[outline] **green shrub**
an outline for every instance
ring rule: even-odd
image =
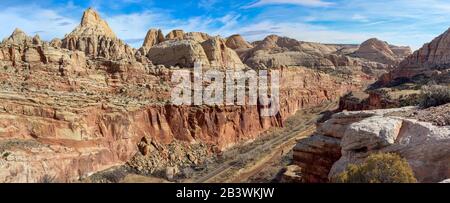
[[[38,183],[57,183],[56,178],[53,176],[47,175],[45,175],[39,179]]]
[[[450,87],[446,86],[434,85],[427,85],[429,86],[424,86],[421,91],[420,99],[422,108],[426,108],[438,106],[450,103]]]
[[[406,160],[395,154],[373,154],[368,157],[362,164],[356,165],[350,164],[345,171],[334,178],[333,182],[340,183],[416,183],[417,181],[412,170]]]

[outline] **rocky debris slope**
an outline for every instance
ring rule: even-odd
[[[412,111],[411,106],[407,108],[352,112],[346,112],[335,114],[331,119],[320,125],[315,135],[310,138],[300,141],[294,151],[294,160],[302,167],[303,179],[307,182],[325,182],[340,173],[350,164],[354,164],[361,163],[369,154],[380,152],[398,154],[407,160],[411,166],[419,182],[438,182],[450,177],[450,137],[450,126],[435,126],[428,122],[423,122],[403,117],[393,116],[403,112]]]
[[[408,47],[401,47],[390,45],[388,43],[375,38],[371,38],[361,44],[359,48],[351,55],[355,57],[361,58],[389,65],[397,65],[400,61],[406,57],[411,54],[411,49]]]
[[[448,65],[450,62],[450,29],[444,33],[434,39],[412,54],[402,61],[396,69],[385,75],[380,79],[380,84],[386,85],[400,79],[412,79],[416,76],[422,75],[427,77],[432,78],[438,82],[448,83],[450,76],[450,70]]]
[[[84,12],[80,25],[62,40],[62,47],[71,50],[78,50],[84,52],[88,57],[93,58],[101,57],[106,59],[119,60],[121,59],[130,60],[134,59],[135,50],[116,37],[112,30],[105,21],[101,19],[99,14],[94,9],[89,9]]]

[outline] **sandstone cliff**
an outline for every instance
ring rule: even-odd
[[[280,113],[272,117],[260,117],[259,106],[199,107],[185,106],[174,106],[166,103],[170,98],[170,91],[174,84],[170,82],[173,71],[169,66],[191,67],[197,60],[211,67],[243,65],[235,51],[227,46],[225,40],[200,33],[183,34],[183,39],[179,38],[180,32],[176,31],[163,40],[159,31],[150,32],[145,47],[149,48],[147,57],[140,55],[115,36],[105,21],[91,8],[84,13],[81,24],[62,40],[55,39],[50,42],[42,41],[38,36],[30,37],[18,29],[10,37],[0,44],[0,77],[2,81],[0,95],[0,182],[40,182],[49,176],[60,182],[71,182],[108,168],[134,160],[135,168],[144,167],[145,171],[162,170],[166,167],[178,164],[177,160],[182,159],[183,164],[196,164],[198,159],[240,143],[255,139],[263,132],[271,127],[281,127],[285,119],[300,109],[317,105],[327,101],[336,100],[348,91],[362,88],[367,77],[363,74],[348,74],[343,77],[301,67],[277,67],[281,72]],[[317,44],[301,45],[311,52],[322,52],[310,47],[316,45],[328,53],[328,47]],[[332,63],[348,63],[347,58],[331,57]],[[170,155],[176,151],[184,155],[180,159]],[[200,145],[203,153],[196,153],[194,145]],[[292,43],[291,40],[281,40],[280,43]],[[259,45],[264,50],[265,45]]]
[[[337,113],[331,119],[320,125],[316,133],[310,138],[300,141],[294,150],[294,161],[302,168],[303,180],[307,182],[326,182],[345,170],[348,164],[354,164],[361,163],[370,153],[384,152],[397,153],[408,161],[414,172],[417,179],[421,182],[438,182],[448,178],[450,174],[450,150],[450,127],[446,125],[431,125],[432,119],[425,122],[416,120],[408,115],[422,114],[429,110],[417,110],[409,108],[395,109]],[[448,105],[439,107],[440,113],[435,113],[434,117],[439,117],[448,113]]]
[[[148,31],[143,43],[142,48],[145,50],[144,55],[148,52],[149,49],[158,44],[166,40],[161,30],[151,29]]]
[[[355,57],[363,58],[368,60],[378,62],[383,64],[392,65],[397,65],[400,61],[406,57],[411,54],[411,49],[408,47],[401,47],[390,45],[386,42],[373,38],[362,43],[358,49],[351,55]]]
[[[209,67],[233,69],[242,69],[244,65],[235,51],[227,47],[224,40],[218,37],[214,37],[204,41],[201,44],[199,41],[190,39],[174,40],[169,40],[156,45],[149,49],[147,56],[154,64],[159,64],[167,66],[193,67],[195,62],[202,63],[204,66]]]
[[[99,14],[94,9],[89,9],[84,12],[80,25],[62,40],[62,47],[71,50],[78,50],[84,52],[88,57],[93,58],[101,57],[103,58],[117,60],[123,59],[130,60],[134,59],[135,50],[116,37],[112,30],[105,21],[101,19]]]
[[[233,35],[227,38],[226,43],[227,46],[232,49],[236,50],[249,49],[254,47],[251,44],[244,40],[244,39],[241,35],[237,34],[235,35]]]
[[[298,41],[290,38],[271,35],[261,41],[257,41],[252,44],[253,48],[236,49],[244,63],[250,67],[269,68],[284,66],[299,66],[308,68],[325,70],[329,72],[346,73],[352,73],[362,72],[373,77],[378,77],[391,69],[392,65],[375,60],[362,58],[350,54],[358,49],[356,45],[347,45],[325,44]],[[232,42],[230,40],[230,46],[234,46]],[[237,38],[240,42],[244,41]]]
[[[380,78],[380,84],[386,85],[395,81],[395,80],[414,79],[415,76],[423,76],[431,78],[437,82],[448,83],[450,76],[450,70],[448,66],[450,58],[450,49],[449,45],[450,39],[450,30],[447,31],[434,39],[429,43],[425,44],[423,47],[416,51],[401,62],[397,68],[389,73]]]

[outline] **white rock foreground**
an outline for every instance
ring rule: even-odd
[[[415,176],[419,182],[440,182],[450,177],[450,126],[434,126],[430,123],[394,116],[389,116],[394,112],[398,112],[407,110],[407,108],[392,109],[368,111],[346,112],[336,114],[329,120],[320,126],[316,134],[311,138],[301,141],[294,150],[294,158],[299,165],[304,166],[309,166],[303,172],[305,177],[305,181],[317,182],[317,177],[323,177],[329,170],[328,177],[329,181],[335,176],[343,172],[349,164],[354,164],[361,163],[368,156],[373,153],[381,152],[386,153],[396,153],[407,160],[414,172]],[[339,156],[335,149],[319,147],[328,145],[324,144],[320,145],[310,145],[308,140],[318,140],[317,137],[324,138],[331,138],[336,143],[334,148],[341,147],[341,156],[337,161],[332,159]],[[311,160],[311,163],[305,163],[305,158],[319,154],[328,161],[335,161],[331,168],[328,169],[326,164],[322,161]],[[322,174],[313,173],[322,170]],[[327,155],[325,158],[323,154]]]

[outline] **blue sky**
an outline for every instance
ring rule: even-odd
[[[97,9],[119,37],[135,47],[139,47],[148,29],[153,28],[160,28],[166,33],[173,29],[183,29],[187,31],[199,31],[226,37],[232,34],[240,33],[249,41],[259,40],[270,34],[276,34],[293,38],[300,40],[327,43],[360,43],[368,38],[375,37],[397,45],[408,45],[415,49],[419,48],[424,44],[443,32],[450,27],[450,1],[440,0],[381,0],[377,1],[359,0],[207,0],[66,0],[49,0],[44,2],[36,0],[0,0],[0,38],[8,37],[15,27],[19,27],[30,35],[38,34],[44,39],[49,40],[55,37],[63,38],[65,34],[70,32],[79,23],[83,10],[91,6]]]

